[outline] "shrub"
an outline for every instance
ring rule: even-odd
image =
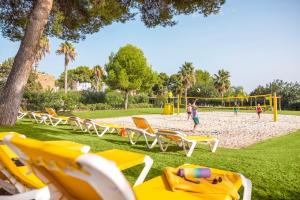
[[[90,109],[89,105],[83,104],[81,103],[78,105],[78,109],[81,110],[90,110]]]
[[[105,94],[102,92],[86,91],[82,91],[81,93],[81,97],[80,102],[84,104],[88,104],[103,103],[105,102]]]
[[[110,105],[114,107],[117,107],[122,105],[124,101],[124,97],[123,96],[120,92],[115,91],[111,91],[107,93],[106,92],[105,98],[105,102]]]
[[[96,103],[98,104],[95,104],[96,108],[96,110],[107,110],[112,109],[112,106],[107,104],[100,103]]]
[[[73,91],[69,92],[68,91],[67,95],[63,95],[62,97],[63,103],[64,101],[63,106],[63,110],[69,110],[71,111],[77,108],[78,108],[78,107],[80,103],[81,93]]]
[[[133,104],[144,103],[149,103],[149,99],[148,95],[144,94],[138,94],[140,95],[131,96],[130,95],[128,100],[129,104]]]
[[[136,103],[149,103],[149,96],[146,94],[138,94],[140,95],[135,96],[136,100]]]
[[[293,110],[300,111],[300,102],[296,102],[294,103],[293,103],[289,105],[289,109]]]
[[[56,110],[60,110],[62,107],[63,100],[62,99],[62,93],[54,93],[53,91],[49,90],[45,92],[27,92],[24,96],[24,97],[26,104],[26,108],[29,110],[40,110],[40,111],[44,110],[45,107],[51,107],[55,109]]]
[[[139,103],[137,104],[129,104],[128,108],[151,108],[154,106],[152,104],[144,103]]]

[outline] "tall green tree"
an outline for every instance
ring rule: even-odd
[[[68,88],[74,89],[74,86],[76,82],[83,83],[83,82],[92,83],[94,78],[94,73],[92,69],[91,69],[87,66],[79,66],[73,69],[69,69],[67,74],[68,78],[67,77],[68,83]],[[57,85],[61,88],[63,88],[65,83],[65,72],[61,73],[58,80],[57,81]]]
[[[101,65],[97,65],[93,68],[95,83],[95,88],[98,93],[101,87],[101,83],[104,77],[104,71],[103,67],[99,66]]]
[[[76,50],[74,46],[70,43],[66,41],[65,42],[60,44],[59,48],[56,52],[56,54],[60,55],[64,55],[64,93],[67,94],[68,88],[68,79],[67,81],[68,75],[68,65],[70,61],[74,61],[75,59],[76,54]]]
[[[162,95],[168,92],[168,88],[169,76],[165,73],[159,73],[157,76],[157,81],[154,85],[152,89],[153,93],[156,95]]]
[[[226,0],[193,0],[187,1],[177,0],[173,1],[163,0],[155,2],[151,1],[129,0],[111,0],[103,1],[81,0],[72,1],[50,0],[31,0],[25,1],[7,0],[5,1],[0,1],[0,27],[2,35],[13,41],[22,40],[20,47],[14,61],[13,67],[3,90],[0,100],[0,125],[11,126],[15,124],[19,107],[23,94],[25,85],[28,79],[37,51],[37,46],[42,35],[54,37],[70,41],[77,41],[80,39],[84,39],[86,34],[91,34],[97,32],[102,28],[115,22],[125,22],[132,19],[136,16],[140,16],[141,19],[147,27],[154,27],[158,25],[169,26],[176,24],[172,17],[181,14],[191,14],[197,12],[206,16],[217,13]]]
[[[130,92],[135,91],[146,91],[152,88],[154,81],[154,77],[155,77],[154,73],[150,67],[147,63],[146,59],[142,51],[136,47],[132,45],[127,45],[119,49],[119,50],[116,54],[112,54],[109,59],[109,62],[105,65],[105,69],[107,74],[106,82],[112,89],[116,89],[120,90],[125,93],[124,108],[127,109],[128,105],[128,99]]]
[[[4,86],[8,76],[11,70],[13,65],[14,59],[15,58],[11,57],[0,63],[0,94]],[[31,72],[25,88],[25,92],[41,91],[42,90],[42,86],[41,85],[37,80],[38,77],[36,73],[32,69]]]
[[[218,71],[218,74],[214,74],[214,85],[215,87],[221,95],[222,99],[222,105],[224,104],[223,97],[224,97],[224,93],[230,88],[230,74],[229,72],[224,70],[225,69],[222,69]]]
[[[195,74],[195,70],[192,63],[188,62],[185,62],[182,66],[181,68],[180,66],[180,71],[178,73],[181,81],[184,88],[184,92],[185,100],[186,106],[187,104],[187,93],[188,89],[192,87],[195,84],[196,80]]]
[[[270,94],[276,92],[277,96],[281,97],[281,102],[283,110],[284,109],[290,109],[294,103],[295,105],[296,103],[300,105],[300,83],[296,82],[289,82],[277,79],[263,86],[260,85],[251,92],[250,95],[259,95]]]
[[[179,74],[177,73],[178,74],[173,74],[169,77],[168,84],[168,90],[172,91],[173,94],[178,95],[182,95],[183,91],[184,91],[183,88],[181,80]]]
[[[210,97],[216,97],[218,92],[215,88],[214,85],[213,78],[208,71],[200,70],[202,69],[196,69],[195,72],[196,81],[195,85],[188,90],[188,95],[191,96]]]

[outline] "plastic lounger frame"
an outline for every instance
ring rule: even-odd
[[[181,132],[177,131],[171,131],[174,133],[162,132],[158,131],[156,134],[156,137],[161,150],[165,152],[167,149],[171,141],[176,142],[178,145],[179,146],[183,148],[185,152],[187,157],[190,157],[192,154],[196,146],[199,141],[189,139],[184,136]],[[211,151],[214,153],[216,150],[219,143],[219,141],[216,137],[214,140],[210,141],[204,141],[199,143],[208,143],[210,146]],[[176,141],[173,140],[169,138],[166,137],[170,136],[168,137],[175,137],[179,139]],[[162,137],[166,138],[169,141],[167,142],[162,141]]]
[[[157,141],[156,134],[152,134],[147,132],[147,130],[136,128],[126,128],[126,129],[128,133],[129,142],[133,145],[135,145],[141,137],[144,137],[146,143],[148,148],[151,149],[156,145],[158,140]],[[154,138],[154,140],[151,144],[148,140],[148,138]],[[134,138],[135,133],[136,134],[138,134],[137,137]]]
[[[110,127],[108,126],[104,126],[106,125],[99,124],[92,120],[85,120],[84,123],[86,127],[86,130],[90,133],[92,133],[92,131],[96,131],[94,132],[98,135],[96,136],[102,137],[105,133],[109,131]],[[98,128],[104,129],[100,132],[100,130]]]

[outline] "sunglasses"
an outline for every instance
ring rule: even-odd
[[[222,182],[222,178],[221,177],[217,177],[211,180],[209,180],[207,181],[211,181],[212,184],[217,184]],[[185,177],[183,177],[185,180],[196,184],[200,184],[200,181],[196,180],[192,180]]]

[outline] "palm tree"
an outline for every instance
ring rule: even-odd
[[[37,71],[38,63],[45,55],[46,53],[50,53],[50,48],[49,39],[47,37],[43,36],[40,40],[39,45],[38,43],[37,51],[34,62],[35,63],[34,66],[34,70]]]
[[[66,42],[60,44],[59,48],[56,52],[57,55],[63,55],[65,56],[64,71],[64,91],[66,95],[67,93],[68,86],[67,81],[67,71],[68,71],[67,67],[70,61],[71,59],[71,61],[75,60],[76,52],[76,50],[74,46],[70,43],[66,41]]]
[[[102,79],[104,75],[104,71],[103,67],[99,66],[101,65],[96,65],[94,68],[94,75],[96,82],[96,91],[99,92],[99,87]]]
[[[195,71],[192,63],[188,62],[185,62],[180,69],[179,74],[180,79],[182,83],[183,89],[184,87],[185,97],[185,102],[187,106],[187,90],[193,86],[195,84],[196,80],[195,75]]]
[[[214,85],[216,89],[217,89],[220,94],[221,92],[222,100],[222,105],[224,104],[223,97],[224,97],[224,93],[230,88],[230,82],[229,77],[230,79],[230,74],[229,72],[224,70],[225,69],[222,69],[218,71],[218,74],[214,74]]]

